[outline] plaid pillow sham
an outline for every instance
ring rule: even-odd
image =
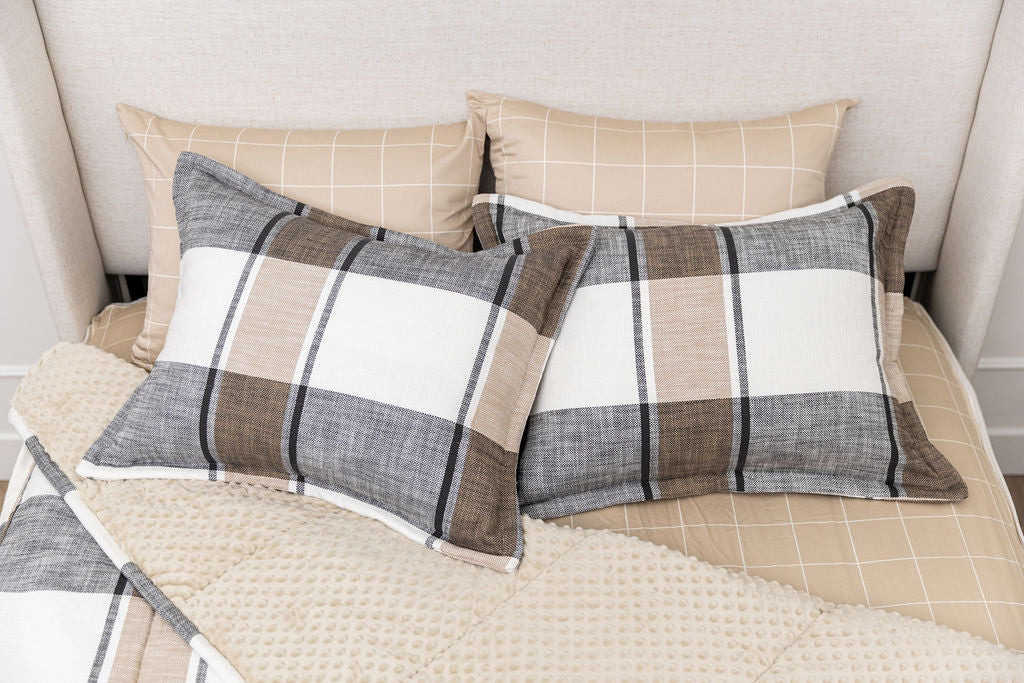
[[[725,491],[821,493],[857,497],[956,501],[968,495],[961,477],[926,437],[897,359],[903,304],[903,251],[914,207],[914,190],[904,181],[881,181],[820,204],[734,225],[636,227],[629,217],[581,217],[508,195],[478,195],[474,204],[476,226],[513,241],[568,222],[600,224],[598,241],[549,362],[530,417],[520,459],[519,495],[525,513],[546,519],[622,503]]]
[[[168,477],[255,483],[320,498],[376,519],[441,553],[511,572],[522,555],[522,533],[515,487],[516,463],[523,427],[551,346],[595,241],[590,227],[574,226],[524,238],[484,253],[464,254],[409,235],[353,223],[274,193],[211,159],[183,152],[174,178],[174,194],[182,240],[181,291],[165,346],[153,370],[90,449],[78,470],[81,475],[108,479]]]

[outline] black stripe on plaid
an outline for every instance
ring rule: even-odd
[[[251,250],[238,282],[217,342],[209,370],[206,387],[203,394],[199,420],[199,437],[201,450],[209,465],[209,478],[214,482],[217,478],[218,465],[209,432],[209,416],[212,398],[219,373],[218,368],[225,344],[244,290],[249,279],[256,260],[270,241],[269,237],[274,230],[281,225],[282,221],[290,213],[280,212],[271,218],[260,232]]]
[[[876,347],[876,362],[879,374],[880,390],[880,398],[883,404],[891,449],[890,459],[886,474],[885,482],[892,497],[899,497],[899,492],[895,484],[896,471],[899,463],[899,448],[896,438],[890,398],[887,392],[886,380],[882,360],[882,348],[880,336],[877,296],[878,281],[875,272],[875,226],[874,219],[869,209],[862,203],[856,204],[864,216],[867,224],[871,304],[874,339]]]
[[[736,465],[734,471],[736,490],[741,492],[745,490],[743,472],[746,461],[750,435],[750,404],[746,360],[746,353],[743,323],[738,256],[732,232],[728,227],[719,227],[726,246],[728,269],[730,277],[733,308],[733,317],[737,372],[739,383],[740,438],[736,450]]]
[[[503,197],[499,197],[495,207],[495,213],[494,226],[498,241],[499,244],[505,244],[505,239],[503,230],[504,224],[504,210],[505,206]]]
[[[336,275],[323,308],[304,366],[300,384],[295,389],[295,395],[287,438],[287,460],[292,473],[296,476],[297,490],[301,494],[304,481],[298,462],[298,437],[304,403],[310,379],[325,329],[333,309],[346,274],[360,251],[369,243],[369,239],[363,238],[350,243],[351,247],[339,254],[335,264]],[[383,236],[379,232],[378,239],[383,240]]]
[[[512,255],[507,260],[493,300],[483,336],[478,347],[478,351],[454,429],[434,517],[434,534],[438,539],[443,537],[448,505],[454,476],[463,440],[464,424],[481,372],[484,360],[501,308],[505,306],[505,301],[510,289],[510,283],[519,255]],[[523,248],[521,241],[517,249]]]
[[[634,343],[640,417],[640,483],[646,500],[653,500],[651,482],[651,421],[646,372],[646,362],[644,351],[643,313],[640,287],[641,279],[639,256],[635,230],[623,227],[625,234],[627,247],[631,288]]]
[[[115,623],[123,603],[124,596],[129,595],[134,591],[128,586],[127,579],[124,574],[120,574],[113,592],[100,641],[98,645],[89,677],[89,681],[98,681],[104,663],[109,652],[109,647]]]

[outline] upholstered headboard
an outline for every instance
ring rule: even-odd
[[[580,112],[671,120],[751,118],[779,113],[842,96],[861,100],[848,117],[826,186],[837,193],[882,176],[911,177],[920,194],[907,257],[907,270],[936,272],[930,279],[930,307],[968,371],[976,363],[1007,252],[1024,204],[1024,80],[1017,65],[1024,56],[1024,4],[1018,1],[950,0],[938,6],[933,0],[763,3],[757,0],[717,0],[690,3],[605,0],[482,2],[323,2],[316,0],[250,3],[190,0],[139,3],[132,0],[7,0],[0,13],[0,132],[60,332],[67,339],[79,338],[87,320],[108,297],[103,273],[145,273],[148,255],[148,221],[143,184],[135,156],[120,129],[113,105],[123,101],[167,117],[213,124],[292,127],[368,127],[453,121],[465,117],[464,91],[471,88],[501,92]]]

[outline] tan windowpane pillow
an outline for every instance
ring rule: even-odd
[[[472,118],[480,119],[490,139],[490,160],[494,169],[497,193],[510,194],[576,213],[632,216],[646,224],[711,223],[741,221],[825,200],[824,177],[846,110],[857,103],[846,99],[759,121],[733,122],[675,123],[623,120],[573,114],[518,99],[474,91],[467,96]],[[478,235],[486,248],[498,243],[495,235]]]
[[[271,189],[312,206],[349,219],[423,237],[457,250],[472,250],[472,199],[477,190],[482,162],[484,132],[481,122],[474,120],[454,124],[377,130],[281,130],[217,127],[171,121],[125,105],[118,105],[119,118],[140,159],[150,207],[151,235],[148,301],[143,329],[132,348],[133,362],[150,369],[162,349],[177,296],[180,247],[171,190],[171,182],[179,153],[187,150],[208,156],[239,171]]]

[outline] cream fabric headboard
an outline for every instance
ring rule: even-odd
[[[1005,247],[1021,210],[1007,203],[994,225],[973,226],[969,213],[991,193],[978,186],[966,200],[955,193],[967,150],[971,182],[981,186],[991,174],[983,159],[991,150],[1002,153],[1004,182],[1021,190],[1024,149],[1005,132],[971,130],[1001,8],[1000,0],[951,0],[939,7],[931,0],[768,3],[734,0],[694,3],[579,0],[557,3],[521,0],[497,4],[470,1],[328,3],[314,0],[250,3],[194,0],[148,3],[125,0],[9,0],[0,11],[0,131],[63,337],[74,338],[102,298],[99,259],[107,273],[145,273],[148,255],[147,210],[137,161],[118,125],[113,104],[121,101],[176,119],[227,125],[291,127],[371,127],[453,121],[465,117],[464,91],[473,88],[501,92],[587,113],[672,120],[749,118],[774,114],[839,97],[858,97],[838,145],[827,189],[838,193],[882,176],[909,176],[918,188],[918,208],[908,250],[907,270],[956,270],[954,288],[938,274],[934,309],[966,367],[973,368],[995,293],[990,277],[968,296],[948,290],[972,286],[980,270],[1001,273]],[[1021,103],[1022,78],[1004,64],[1000,83],[982,96],[992,125],[1024,121]],[[952,205],[974,252],[970,265],[940,255]],[[1023,22],[1019,1],[1002,9],[1004,23],[1015,22],[1017,31],[999,30],[1009,52],[1018,49]]]

